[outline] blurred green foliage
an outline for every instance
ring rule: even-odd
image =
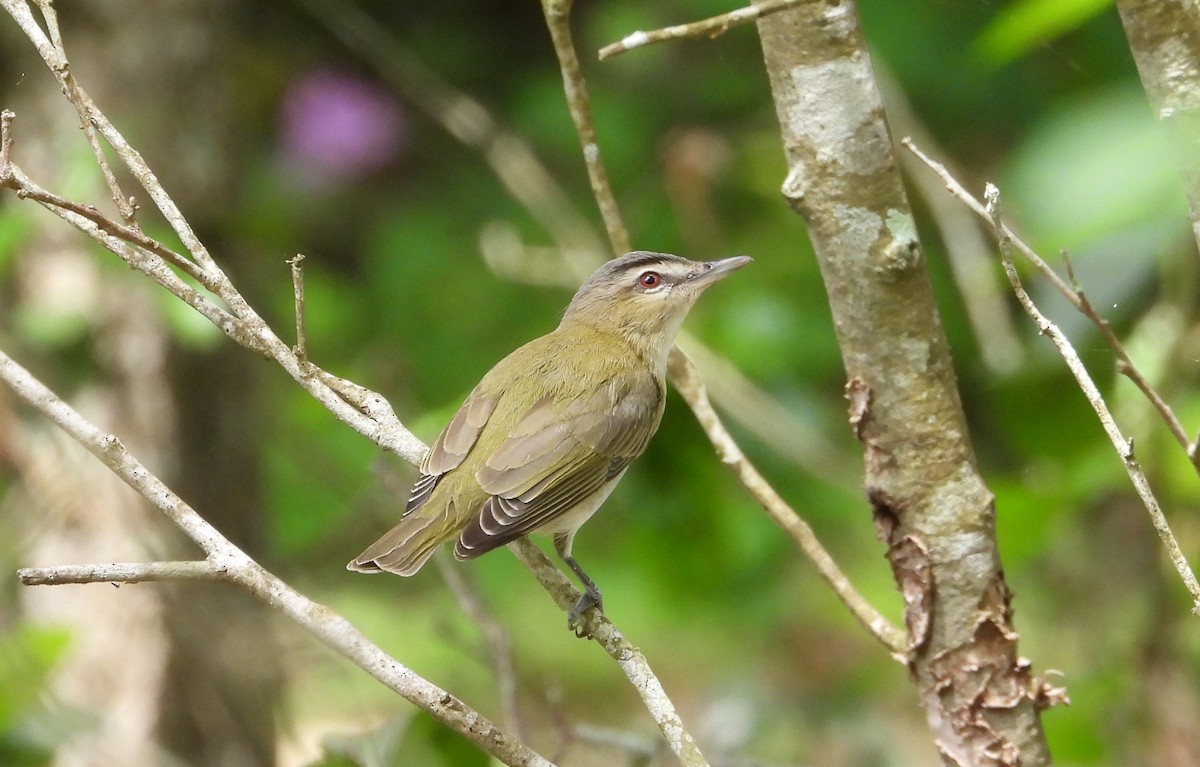
[[[46,736],[45,720],[48,715],[39,700],[39,696],[56,664],[67,650],[70,637],[64,629],[22,625],[10,631],[0,633],[0,763],[12,767],[36,767],[50,763],[54,742]]]
[[[292,336],[292,289],[286,259],[305,252],[308,351],[326,369],[384,393],[418,436],[432,438],[480,376],[511,348],[553,327],[570,293],[499,280],[479,257],[480,232],[491,221],[508,222],[532,247],[554,245],[473,150],[459,143],[296,5],[255,3],[254,35],[230,23],[221,80],[245,113],[232,140],[238,173],[219,215],[203,212],[224,261],[286,340]],[[654,46],[600,65],[589,52],[632,32],[730,10],[730,2],[578,3],[575,29],[590,82],[599,138],[636,247],[705,257],[748,252],[756,263],[703,298],[687,326],[801,420],[827,437],[843,470],[832,474],[795,464],[745,426],[732,426],[746,451],[816,530],[866,596],[895,620],[899,605],[858,481],[861,459],[844,419],[843,374],[818,271],[802,228],[777,194],[785,168],[753,28],[737,28],[716,39]],[[869,44],[941,146],[923,148],[955,162],[972,188],[999,181],[1007,216],[1048,256],[1070,247],[1083,285],[1135,351],[1153,362],[1154,377],[1186,425],[1200,420],[1194,262],[1180,190],[1137,80],[1115,12],[1091,2],[968,3],[861,1]],[[685,406],[673,395],[660,434],[605,507],[578,537],[576,553],[604,590],[610,616],[648,655],[704,745],[771,764],[916,765],[936,759],[908,676],[863,632],[717,461]],[[1164,679],[1184,687],[1183,711],[1199,712],[1200,645],[1182,593],[1087,402],[1048,346],[1009,304],[1025,357],[1015,373],[988,370],[978,351],[993,339],[973,335],[933,221],[919,221],[958,367],[980,464],[997,498],[998,536],[1026,653],[1039,671],[1059,669],[1074,701],[1043,716],[1059,765],[1132,765],[1167,733],[1198,742],[1200,716],[1178,731],[1142,703]],[[400,659],[496,719],[502,714],[480,641],[432,568],[413,580],[349,575],[342,565],[394,521],[414,472],[339,425],[283,375],[263,366],[264,431],[243,434],[260,452],[267,500],[264,563],[351,619]],[[397,4],[362,3],[408,50],[529,142],[587,219],[599,227],[537,3]],[[565,746],[564,721],[649,733],[653,730],[624,679],[603,654],[567,634],[564,618],[510,556],[500,553],[463,565],[512,637],[532,744],[548,755]],[[306,639],[292,642],[286,716],[297,728],[346,733],[317,764],[482,764],[482,760],[420,715],[386,691]],[[281,139],[289,90],[316,72],[333,72],[385,92],[403,115],[403,134],[377,165],[350,173],[301,155]],[[1110,356],[1093,330],[1039,289],[1114,402],[1194,562],[1200,556],[1196,473],[1145,404],[1116,383]],[[54,370],[86,367],[87,339],[63,330],[62,317],[23,294],[22,248],[45,215],[0,196],[0,335],[70,387],[80,380]],[[35,659],[17,670],[0,655],[0,750],[19,746],[12,731],[66,642],[22,625],[13,636]],[[224,339],[171,301],[164,301],[163,320],[182,347],[210,348]],[[110,116],[136,136],[180,119],[143,104]],[[673,152],[699,135],[713,151],[683,164]],[[11,49],[6,72],[36,68],[28,52]],[[568,744],[577,763],[621,763]],[[153,168],[174,162],[150,148],[144,150]],[[13,91],[48,87],[32,74]],[[87,189],[73,173],[57,189]],[[77,72],[85,84],[106,75]]]

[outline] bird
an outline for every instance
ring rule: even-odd
[[[680,327],[697,298],[709,287],[753,260],[745,255],[710,261],[695,261],[668,253],[634,251],[604,263],[578,288],[556,329],[517,348],[483,376],[427,452],[399,522],[346,566],[350,571],[414,576],[440,545],[452,541],[455,558],[469,560],[531,533],[550,535],[555,552],[583,584],[583,593],[568,615],[568,626],[583,637],[584,614],[593,607],[603,612],[602,593],[572,554],[576,532],[602,505],[633,461],[645,451],[664,414],[667,361]]]

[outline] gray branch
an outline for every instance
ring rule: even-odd
[[[993,497],[977,469],[949,351],[854,4],[813,2],[760,19],[758,25],[789,168],[782,192],[788,203],[804,218],[826,287],[846,371],[851,427],[864,448],[866,489],[877,534],[886,544],[894,576],[904,598],[908,661],[936,744],[946,765],[1048,765],[1050,760],[1038,710],[1049,703],[1047,687],[1018,655],[1007,589],[995,540]]]

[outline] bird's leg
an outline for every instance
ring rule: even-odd
[[[603,604],[601,592],[596,585],[571,554],[573,535],[560,534],[554,536],[554,545],[556,552],[566,565],[576,574],[584,588],[584,592],[573,608],[568,612],[568,626],[580,637],[585,636],[586,631],[583,620],[583,614],[594,606],[602,615],[603,611]]]

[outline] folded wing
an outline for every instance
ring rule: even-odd
[[[539,400],[517,421],[506,440],[475,475],[482,488],[489,496],[478,513],[460,534],[454,553],[461,559],[472,558],[550,524],[604,487],[642,453],[658,425],[663,410],[663,390],[649,373],[616,377],[588,396],[578,397],[565,404],[550,397]]]

